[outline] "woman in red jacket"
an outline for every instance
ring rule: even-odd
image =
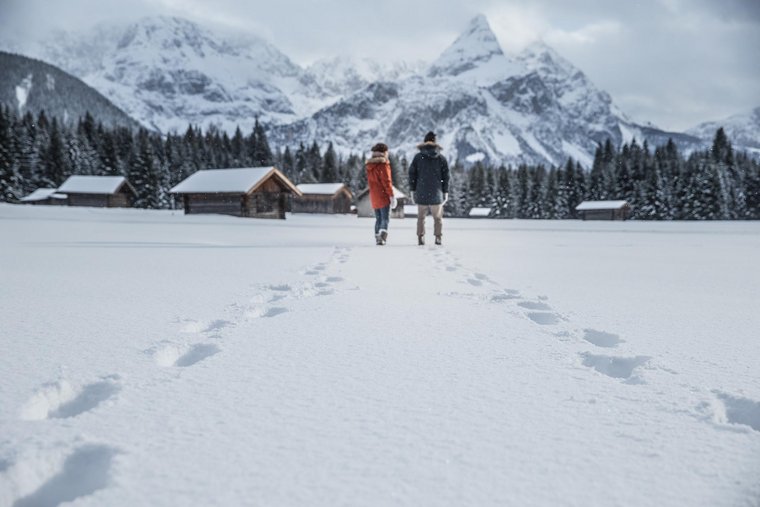
[[[387,239],[390,213],[390,209],[395,208],[397,203],[393,191],[391,168],[388,156],[388,146],[382,142],[372,146],[372,156],[366,163],[367,178],[371,204],[375,212],[375,236],[377,245],[384,245]]]

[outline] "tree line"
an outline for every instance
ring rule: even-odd
[[[144,129],[106,128],[88,114],[73,124],[65,124],[42,113],[19,116],[12,109],[0,105],[0,200],[14,202],[38,188],[56,188],[70,175],[124,175],[139,192],[135,206],[147,208],[171,208],[176,202],[167,190],[199,169],[276,166],[295,183],[343,182],[356,194],[366,187],[365,154],[338,155],[331,142],[321,148],[317,142],[272,150],[264,126],[257,121],[250,133],[244,134],[239,128],[231,135],[212,127],[205,130],[190,125],[184,133],[158,134]],[[608,141],[597,148],[592,167],[587,169],[571,159],[558,168],[540,165],[490,166],[479,163],[467,168],[457,162],[451,166],[450,196],[445,208],[449,216],[466,216],[472,207],[489,207],[494,217],[556,219],[575,217],[575,206],[584,200],[627,200],[632,206],[632,218],[654,220],[760,219],[760,164],[743,153],[735,153],[723,129],[717,131],[711,149],[683,156],[672,141],[654,149],[634,141],[617,148]],[[406,158],[390,154],[394,185],[407,193]]]

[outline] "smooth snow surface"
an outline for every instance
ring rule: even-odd
[[[303,184],[297,185],[297,188],[304,194],[333,195],[340,190],[346,186],[342,183],[323,183],[321,184]]]
[[[106,194],[114,194],[126,181],[123,176],[92,176],[74,175],[69,177],[57,190],[57,192],[64,193]]]
[[[167,211],[41,207],[1,204],[0,225],[0,506],[177,506],[282,505],[751,506],[760,501],[760,400],[758,328],[760,223],[624,223],[553,221],[444,220],[444,246],[416,246],[415,219],[391,220],[387,246],[374,246],[373,220],[346,216],[291,215],[285,221],[190,215]]]
[[[204,170],[198,171],[193,174],[170,190],[170,192],[175,193],[210,192],[233,192],[246,193],[254,187],[274,169],[273,167],[259,167],[255,168],[223,169]]]
[[[584,201],[577,205],[575,209],[579,211],[597,210],[618,209],[622,208],[623,206],[627,204],[627,201],[621,200],[617,200],[607,201],[601,200],[603,201]]]
[[[18,200],[24,202],[28,202],[39,201],[47,199],[54,195],[58,190],[54,188],[38,188],[28,195]]]

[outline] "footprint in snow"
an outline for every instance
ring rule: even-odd
[[[103,445],[84,445],[73,451],[59,467],[51,467],[48,462],[32,463],[20,463],[15,466],[22,467],[27,471],[24,477],[33,479],[48,477],[35,490],[27,495],[17,499],[12,503],[13,507],[53,507],[89,496],[99,490],[106,488],[110,481],[112,461],[114,457],[118,452],[115,448]]]
[[[210,357],[222,351],[216,344],[204,343],[199,343],[191,345],[169,344],[151,351],[157,364],[164,367],[187,367],[192,366],[209,357]]]
[[[610,377],[623,379],[631,383],[643,383],[634,373],[640,367],[648,363],[651,358],[647,356],[623,357],[597,355],[586,353],[582,353],[578,355],[582,358],[583,365],[594,369],[598,372]]]
[[[41,420],[55,418],[71,418],[92,410],[118,393],[121,388],[119,375],[104,377],[99,381],[88,384],[76,389],[67,381],[63,380],[43,385],[27,402],[21,409],[21,420]]]
[[[288,308],[282,307],[272,307],[267,309],[266,309],[262,315],[262,317],[267,318],[276,317],[274,316],[280,315],[289,311]]]
[[[501,301],[520,299],[520,295],[519,291],[512,289],[503,289],[503,291],[495,293],[490,296],[490,300],[493,302],[503,302]]]
[[[473,286],[479,287],[483,285],[483,282],[480,280],[476,278],[471,277],[466,279],[466,282]]]
[[[529,310],[550,311],[553,309],[550,306],[543,302],[522,301],[524,302],[518,302],[518,306]]]
[[[209,333],[216,332],[220,331],[225,328],[234,325],[234,323],[230,321],[218,319],[211,322],[203,329],[202,333]]]
[[[590,343],[599,347],[608,348],[615,348],[618,344],[623,342],[617,334],[609,333],[592,329],[585,329],[583,339]]]
[[[554,313],[550,312],[529,312],[525,315],[531,320],[537,324],[542,325],[554,325],[559,323],[560,319],[558,315]]]
[[[718,401],[718,405],[714,415],[716,422],[747,426],[753,430],[760,432],[760,403],[747,398],[733,396],[724,392],[714,391]]]
[[[326,278],[326,282],[333,283],[345,281],[343,280],[345,279],[339,276],[330,276]]]
[[[290,285],[286,284],[282,284],[278,285],[269,285],[268,288],[269,290],[279,292],[288,292],[292,291],[292,287]]]

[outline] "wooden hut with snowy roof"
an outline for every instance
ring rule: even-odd
[[[631,206],[626,200],[616,200],[614,201],[583,201],[575,208],[579,216],[583,220],[627,220],[631,212]]]
[[[57,189],[57,193],[67,194],[67,205],[72,206],[103,207],[131,207],[138,194],[132,185],[122,176],[72,175]]]
[[[301,196],[301,192],[284,174],[274,167],[257,167],[251,168],[201,170],[192,174],[169,191],[182,197],[185,214],[224,214],[245,217],[285,219],[289,195]]]
[[[292,212],[297,213],[346,214],[351,212],[351,207],[353,199],[353,195],[347,186],[342,183],[318,183],[316,184],[301,184],[297,186],[302,195],[293,197],[292,202]]]
[[[356,197],[356,208],[358,217],[370,217],[374,218],[375,214],[370,201],[369,188],[367,188],[359,193]],[[398,204],[395,210],[391,210],[391,218],[405,218],[404,207],[407,202],[408,198],[406,195],[394,186],[393,189]]]
[[[468,216],[470,218],[488,218],[492,217],[493,209],[489,207],[474,207],[469,210]]]
[[[67,205],[67,198],[66,194],[59,193],[56,188],[39,188],[28,195],[19,199],[20,202],[25,204],[40,205]]]

